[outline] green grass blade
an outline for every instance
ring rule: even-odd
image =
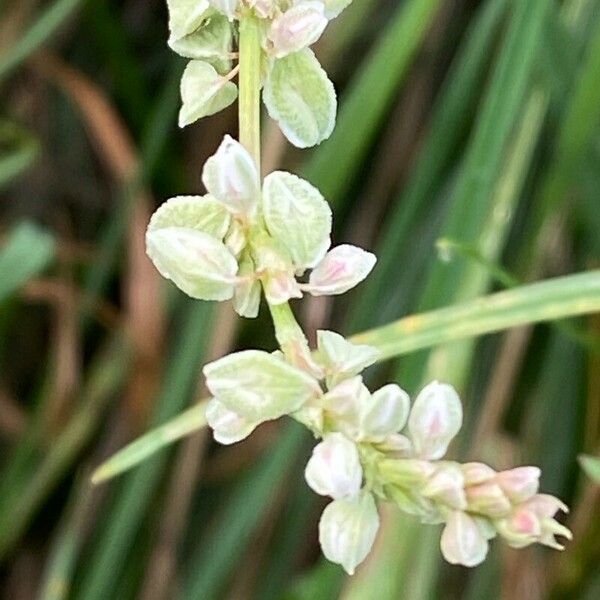
[[[589,478],[596,484],[600,485],[600,457],[582,454],[578,458],[581,467]]]
[[[15,228],[10,235],[7,242],[0,251],[0,302],[16,291],[30,279],[37,275],[47,267],[54,257],[55,243],[52,236],[38,227],[28,223],[23,223]]]
[[[304,170],[304,176],[318,186],[325,197],[335,206],[351,183],[349,174],[356,173],[371,146],[380,125],[399,85],[406,75],[409,67],[438,8],[441,4],[441,0],[410,0],[402,4],[383,34],[381,40],[366,60],[359,73],[346,93],[340,109],[336,128],[331,137],[318,148]],[[332,157],[336,171],[332,171]]]
[[[600,311],[600,270],[557,278],[515,288],[445,308],[404,318],[391,324],[351,337],[352,341],[377,347],[385,359],[450,342],[479,336],[522,325],[566,318]]]
[[[0,57],[0,83],[16,68],[53,35],[53,34],[85,0],[57,0],[42,12],[35,22],[13,46]]]
[[[220,525],[215,528],[210,538],[200,541],[198,556],[189,561],[193,565],[184,580],[180,600],[199,598],[210,600],[223,597],[223,587],[235,569],[236,563],[250,542],[252,533],[269,509],[269,503],[273,494],[294,462],[291,458],[296,456],[307,434],[304,428],[296,424],[291,424],[249,477],[239,483],[237,491],[233,493],[223,510]]]
[[[96,469],[91,478],[92,482],[97,484],[112,478],[130,469],[161,449],[194,432],[206,425],[205,411],[207,402],[203,402],[187,410],[168,422],[150,431],[125,447]]]

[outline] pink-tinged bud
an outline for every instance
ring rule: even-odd
[[[525,466],[501,472],[496,476],[496,481],[500,486],[508,498],[514,503],[520,503],[532,497],[537,493],[539,486],[539,479],[541,472],[539,468],[530,466]]]
[[[462,406],[458,395],[452,386],[433,381],[420,392],[414,402],[408,421],[408,427],[415,451],[420,458],[431,460],[436,460],[443,457],[451,441],[458,432],[462,424]]]
[[[292,298],[302,298],[302,293],[294,277],[283,270],[278,272],[269,272],[263,282],[265,297],[270,304],[278,305],[286,302]]]
[[[306,467],[305,472],[305,477],[308,484],[316,493],[338,499],[353,497],[357,495],[360,490],[362,479],[362,469],[356,445],[343,435],[339,433],[332,433],[326,435],[323,441],[315,447]]]
[[[500,534],[512,548],[522,548],[536,542],[539,538],[542,532],[540,520],[535,513],[525,508],[517,508],[510,517],[496,521],[496,526]]]
[[[309,278],[309,283],[305,285],[304,289],[314,296],[331,295],[336,295],[344,293],[354,287],[366,278],[373,268],[376,262],[376,258],[373,254],[351,245],[341,245],[330,250],[312,272]]]
[[[461,469],[464,477],[466,486],[476,485],[482,483],[492,480],[496,475],[496,471],[484,463],[474,462],[462,464]]]
[[[464,488],[464,477],[458,464],[447,464],[438,468],[422,490],[423,495],[456,510],[464,510],[468,507]]]
[[[509,500],[503,492],[499,485],[493,482],[488,482],[473,486],[469,486],[466,490],[469,511],[481,514],[491,518],[500,518],[507,515],[511,510],[512,506]]]
[[[483,562],[487,554],[488,548],[488,541],[481,531],[476,521],[470,516],[461,511],[453,511],[448,518],[446,526],[442,534],[441,543],[441,548],[443,556],[449,563],[463,565],[469,567],[475,566]]]
[[[568,507],[559,499],[549,494],[537,494],[523,504],[530,510],[531,510],[541,517],[553,517],[559,510],[568,513],[569,511]]]
[[[379,470],[383,481],[403,487],[409,488],[415,486],[420,486],[425,485],[436,470],[435,466],[431,463],[427,461],[415,459],[384,459],[379,462]]]
[[[273,53],[276,58],[280,58],[309,46],[316,42],[323,32],[328,22],[324,14],[324,7],[322,3],[317,1],[308,1],[294,6],[274,19],[267,36],[273,45]]]

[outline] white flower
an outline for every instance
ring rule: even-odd
[[[485,559],[488,549],[488,541],[474,518],[459,510],[451,511],[441,537],[441,549],[444,557],[449,563],[472,567],[478,565]]]
[[[460,399],[452,386],[434,381],[426,386],[418,395],[412,407],[408,422],[409,433],[418,457],[436,461],[444,456],[451,441],[459,431],[462,424],[462,408]]]
[[[325,509],[321,517],[319,525],[319,540],[323,553],[327,559],[335,563],[341,564],[350,575],[354,574],[355,569],[366,557],[372,548],[379,526],[379,518],[374,498],[369,492],[362,492],[358,497],[333,501]]]
[[[305,477],[309,486],[318,494],[329,496],[335,499],[341,499],[356,496],[360,489],[362,481],[362,469],[357,448],[355,444],[343,435],[339,433],[326,434],[323,440],[314,449],[305,470]]]

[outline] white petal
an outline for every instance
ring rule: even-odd
[[[286,248],[296,268],[312,267],[322,259],[330,245],[330,238],[332,219],[331,209],[318,190],[306,181],[290,173],[277,171],[268,175],[264,180],[262,205],[267,228],[274,239]]]
[[[240,266],[238,274],[239,280],[235,287],[234,300],[234,310],[241,316],[248,318],[255,318],[259,312],[261,288],[260,281],[254,277],[255,272],[254,263],[248,253],[244,253],[240,261]]]
[[[317,381],[299,369],[266,352],[254,350],[248,350],[231,354],[205,366],[203,370],[209,390],[226,407],[250,421],[257,422],[274,419],[297,410],[308,401],[321,393]]]
[[[191,60],[185,70],[181,82],[181,96],[183,104],[179,114],[179,126],[183,128],[199,119],[216,113],[233,103],[237,96],[237,89],[236,85],[219,74],[211,64],[200,60]]]
[[[333,387],[342,380],[360,374],[363,370],[377,361],[380,356],[380,351],[371,346],[354,344],[348,341],[341,335],[332,331],[320,330],[316,332],[320,359],[327,372],[327,387]]]
[[[539,468],[531,466],[524,466],[500,472],[496,475],[496,480],[504,492],[513,503],[520,503],[534,496],[538,491],[541,472]]]
[[[267,36],[273,46],[273,53],[275,57],[280,58],[309,46],[317,41],[327,25],[328,21],[324,14],[324,5],[318,1],[309,1],[297,4],[274,19],[268,32]]]
[[[473,518],[461,511],[453,511],[448,518],[447,523],[442,534],[441,543],[441,549],[444,557],[450,564],[458,564],[470,567],[478,565],[485,559],[488,549],[488,542]]]
[[[351,245],[340,245],[329,251],[311,273],[308,285],[304,287],[309,293],[315,296],[328,295],[336,295],[344,293],[354,287],[366,278],[373,268],[376,262],[376,257],[371,253]]]
[[[357,448],[355,444],[343,435],[339,433],[326,434],[323,441],[314,448],[305,470],[305,477],[309,485],[316,493],[338,499],[355,496],[360,491],[362,480],[362,469]]]
[[[465,483],[463,474],[458,464],[447,463],[449,464],[442,464],[430,478],[422,491],[423,495],[454,509],[463,510],[467,509],[467,502],[464,487]]]
[[[361,421],[362,406],[370,399],[370,393],[363,382],[362,377],[357,376],[352,378],[344,380],[323,396],[323,406],[326,411],[328,424],[332,429],[344,432],[351,439],[358,440],[362,438]]]
[[[225,406],[213,397],[208,404],[206,410],[206,416],[208,425],[212,428],[215,440],[222,444],[229,445],[240,441],[248,436],[256,428],[257,423],[251,422],[225,407]]]
[[[166,278],[172,280],[174,284],[191,297],[206,300],[227,300],[233,296],[235,279],[238,267],[236,259],[222,242],[207,234],[196,230],[177,227],[170,227],[147,232],[146,237],[147,253],[161,274]]]
[[[235,214],[252,215],[257,205],[260,192],[259,176],[253,159],[244,147],[227,134],[215,154],[206,161],[202,175],[202,181],[209,192]]]
[[[433,460],[439,459],[443,457],[451,441],[461,428],[462,422],[462,407],[459,396],[452,386],[434,381],[426,386],[417,396],[411,411],[408,423],[409,430],[417,455],[422,458]]]
[[[337,500],[329,504],[325,509],[321,517],[319,525],[319,540],[323,553],[327,559],[335,563],[341,564],[350,575],[354,574],[355,569],[368,555],[374,543],[379,526],[379,518],[376,505],[373,496],[369,493],[363,493],[356,498],[345,500]]]
[[[361,428],[363,436],[367,439],[375,441],[383,441],[386,437],[399,431],[404,427],[409,413],[410,403],[409,395],[396,384],[388,384],[372,394],[366,403],[362,405],[361,416]]]

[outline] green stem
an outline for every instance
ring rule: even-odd
[[[239,55],[239,140],[253,157],[260,173],[261,148],[260,143],[260,98],[261,76],[261,51],[259,23],[255,17],[248,15],[240,21]]]
[[[261,78],[261,62],[260,25],[257,19],[249,13],[240,22],[239,57],[239,140],[250,153],[254,160],[260,173],[261,144],[260,135],[260,100]],[[305,366],[310,359],[310,352],[306,338],[300,326],[297,322],[288,303],[269,306],[273,320],[276,337],[281,348],[288,359],[299,366]]]

